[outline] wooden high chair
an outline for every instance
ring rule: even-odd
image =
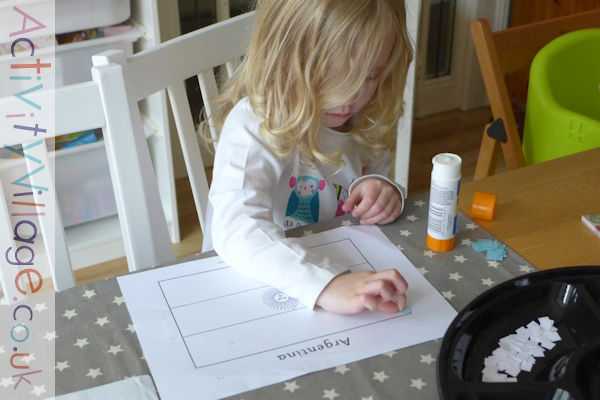
[[[93,57],[92,77],[99,85],[102,104],[106,117],[107,124],[104,132],[111,171],[119,176],[115,195],[119,212],[127,222],[124,228],[134,231],[139,231],[138,225],[144,220],[153,220],[163,230],[161,242],[169,242],[166,229],[162,222],[164,216],[160,211],[160,204],[142,212],[134,205],[141,200],[138,177],[125,172],[133,168],[141,169],[143,186],[156,184],[152,168],[145,160],[149,160],[149,151],[146,145],[140,109],[138,102],[159,91],[166,89],[174,116],[197,211],[205,242],[203,249],[211,249],[207,220],[208,198],[208,185],[198,139],[184,85],[185,80],[194,76],[198,78],[207,115],[211,114],[211,100],[219,93],[214,68],[226,64],[229,78],[247,50],[254,13],[250,12],[180,36],[128,57],[121,51],[108,51]],[[148,241],[147,246],[148,250],[162,243]],[[216,128],[210,125],[212,138],[217,138]],[[128,255],[128,262],[138,263],[135,259],[130,260]]]
[[[506,167],[510,170],[524,166],[525,162],[521,145],[521,135],[517,126],[515,115],[506,81],[507,76],[524,70],[528,72],[529,67],[534,57],[541,48],[555,38],[567,32],[580,29],[600,26],[600,9],[595,10],[492,32],[489,23],[486,19],[478,19],[471,22],[471,32],[493,117],[493,122],[485,126],[474,176],[476,180],[494,174],[501,147]]]

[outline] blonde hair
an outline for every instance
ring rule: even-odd
[[[370,101],[353,119],[349,134],[373,153],[387,147],[385,137],[391,131],[403,111],[402,97],[408,68],[413,56],[413,49],[406,30],[406,13],[404,0],[258,0],[255,28],[247,55],[234,76],[226,85],[221,95],[216,99],[217,111],[211,117],[220,132],[227,115],[237,102],[247,96],[254,112],[261,120],[260,133],[275,154],[284,157],[298,149],[309,159],[340,166],[340,152],[329,154],[323,153],[320,148],[319,127],[323,110],[345,103],[359,94],[382,47],[385,37],[392,31],[394,44],[387,64],[379,76],[378,88]]]

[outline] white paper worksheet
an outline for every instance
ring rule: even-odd
[[[191,398],[198,399],[221,398],[290,379],[303,374],[336,366],[441,337],[457,313],[416,269],[404,255],[376,226],[349,226],[300,238],[304,245],[331,258],[353,270],[398,268],[409,284],[407,310],[398,314],[365,311],[357,315],[345,316],[308,309],[296,300],[272,287],[237,273],[217,256],[121,277],[118,281],[155,383],[162,400]]]

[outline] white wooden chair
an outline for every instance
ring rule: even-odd
[[[2,151],[20,154],[20,159],[0,159],[0,198],[0,282],[3,294],[2,302],[12,302],[22,300],[32,292],[26,270],[29,269],[34,289],[41,285],[40,278],[46,275],[49,266],[55,291],[61,291],[75,285],[72,267],[54,184],[53,163],[53,154],[48,152],[44,139],[81,131],[105,127],[105,117],[101,101],[99,86],[96,82],[86,82],[43,92],[33,92],[26,97],[31,104],[43,105],[41,112],[36,111],[34,120],[22,112],[26,103],[14,96],[0,99],[0,111],[13,117],[0,119],[0,147],[7,147]],[[114,184],[127,178],[129,182],[128,190],[136,193],[137,200],[136,204],[118,204],[119,217],[130,271],[153,266],[173,260],[174,256],[168,235],[165,220],[156,186],[141,180],[153,169],[149,157],[142,156],[139,160],[130,163],[118,171],[111,167],[111,173],[114,187],[117,191],[121,186]],[[39,131],[36,136],[21,129],[15,129],[13,125],[30,126],[36,123],[47,132]],[[15,169],[17,175],[2,181],[5,169]],[[145,215],[158,213],[163,215],[162,219],[148,219]],[[138,218],[133,226],[128,220],[133,213]],[[18,261],[33,264],[19,266],[10,264]],[[134,154],[122,155],[132,161]],[[127,139],[135,135],[121,135]],[[113,144],[108,137],[107,146]]]
[[[145,146],[141,114],[138,102],[159,91],[167,89],[202,231],[205,238],[209,236],[206,221],[208,201],[208,185],[197,136],[183,81],[191,77],[197,76],[207,114],[211,114],[211,99],[219,93],[213,68],[225,64],[230,77],[247,49],[254,13],[250,12],[178,37],[128,57],[121,51],[108,51],[93,57],[92,74],[94,81],[98,83],[107,123],[104,131],[110,168],[116,171],[117,178],[115,194],[120,213],[129,225],[128,229],[140,231],[137,227],[144,219],[158,220],[152,225],[162,225],[163,216],[158,205],[142,212],[135,207],[127,209],[127,205],[135,205],[140,199],[139,186],[152,185],[152,167],[147,163],[141,169],[142,176],[122,173],[130,168],[139,168],[138,163],[149,159],[148,150]],[[147,244],[148,249],[161,245],[150,240]],[[211,126],[211,134],[216,139],[217,132]],[[168,241],[164,232],[162,241]]]
[[[105,123],[97,85],[91,81],[50,91],[33,93],[27,97],[32,104],[43,105],[38,113],[35,122],[25,113],[19,118],[3,119],[0,128],[2,132],[0,146],[19,155],[20,160],[0,160],[0,164],[16,164],[16,170],[25,173],[20,181],[0,182],[0,240],[3,255],[11,247],[11,261],[31,261],[31,265],[12,265],[4,256],[0,258],[0,279],[5,303],[21,300],[32,291],[26,275],[18,276],[20,270],[30,269],[34,288],[43,283],[37,280],[47,272],[41,263],[45,259],[50,270],[55,290],[59,291],[72,287],[75,283],[54,185],[53,158],[49,156],[44,139],[70,133],[102,127]],[[0,109],[9,112],[24,109],[24,101],[12,96],[0,99]],[[34,135],[15,129],[14,125],[32,125],[36,123],[45,130]],[[44,244],[45,257],[38,253],[42,240]],[[21,253],[17,256],[14,251],[20,248]],[[19,239],[31,239],[28,243]],[[27,288],[24,293],[18,290]]]
[[[412,138],[415,92],[416,71],[415,67],[416,63],[416,52],[418,48],[418,33],[420,30],[420,26],[422,7],[422,0],[414,0],[406,2],[407,12],[406,18],[409,35],[413,42],[415,54],[408,71],[405,89],[403,96],[404,104],[404,114],[397,123],[394,175],[394,180],[401,185],[408,191],[408,184],[411,144]]]

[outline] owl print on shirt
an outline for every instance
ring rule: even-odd
[[[340,216],[345,214],[345,213],[342,208],[349,195],[348,190],[346,189],[342,186],[334,183],[332,184],[335,190],[336,198],[338,202],[337,208],[335,216]]]
[[[325,181],[311,176],[300,176],[297,178],[291,177],[289,181],[289,186],[293,189],[289,197],[285,215],[305,224],[318,222],[319,218],[319,191],[322,191],[326,185]]]

